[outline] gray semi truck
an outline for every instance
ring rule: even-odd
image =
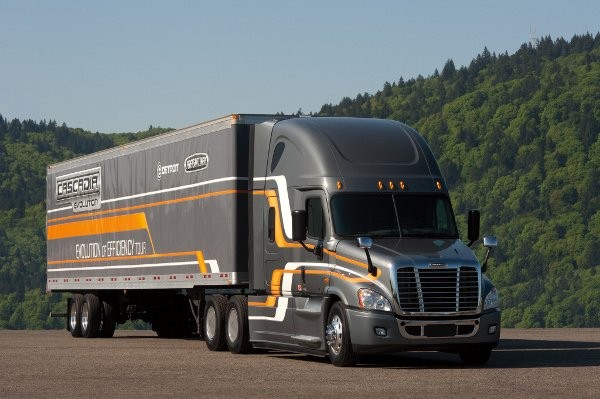
[[[500,338],[500,313],[497,289],[484,274],[487,256],[482,265],[469,247],[481,241],[490,250],[497,245],[494,237],[479,238],[479,212],[469,211],[467,244],[460,239],[446,184],[431,150],[419,133],[401,123],[391,120],[236,114],[47,167],[47,291],[72,293],[67,302],[67,328],[73,337],[112,337],[117,324],[136,319],[147,321],[160,337],[202,336],[209,349],[245,353],[256,347],[328,356],[335,366],[354,365],[360,354],[421,350],[456,352],[467,365],[485,365]]]

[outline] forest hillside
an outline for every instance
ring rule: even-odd
[[[473,207],[482,211],[482,233],[497,235],[500,245],[488,267],[488,273],[499,288],[503,313],[503,325],[507,327],[600,327],[600,66],[600,35],[585,34],[569,40],[545,38],[534,44],[525,44],[513,54],[494,54],[485,49],[469,65],[457,68],[451,60],[430,76],[385,83],[381,91],[343,98],[339,104],[325,104],[317,115],[341,115],[395,119],[412,125],[425,136],[438,160],[449,187],[462,235],[466,235],[466,212]],[[168,130],[151,127],[145,132],[112,134],[91,133],[51,121],[7,120],[0,115],[0,328],[62,328],[65,320],[48,318],[49,310],[64,311],[62,295],[45,295],[45,172],[48,164],[121,144]]]

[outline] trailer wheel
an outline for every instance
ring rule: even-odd
[[[325,335],[326,339],[327,347],[331,363],[335,366],[343,367],[355,365],[358,359],[358,355],[353,351],[350,336],[348,323],[345,309],[342,303],[338,301],[334,303],[330,310],[326,327]]]
[[[216,295],[207,296],[203,321],[203,333],[207,347],[212,351],[221,351],[226,349],[227,345],[225,335],[225,318],[228,299],[222,295],[218,294]]]
[[[88,293],[84,296],[81,311],[81,332],[83,337],[90,338],[94,338],[98,336],[100,330],[101,316],[100,303],[99,299],[96,295]]]
[[[114,334],[116,327],[117,314],[118,308],[114,304],[112,300],[105,298],[102,300],[101,313],[101,321],[98,336],[102,338],[111,338]]]
[[[82,337],[81,324],[81,312],[83,297],[81,294],[74,294],[70,301],[68,315],[69,319],[68,323],[69,330],[73,338],[74,337]]]
[[[459,352],[460,357],[463,363],[467,366],[481,366],[485,365],[488,361],[491,355],[492,349],[487,345],[474,346],[476,347],[463,350]]]
[[[249,352],[251,348],[249,338],[248,307],[247,299],[245,296],[237,295],[229,299],[227,310],[227,328],[226,337],[227,345],[231,353],[240,354],[245,354]]]

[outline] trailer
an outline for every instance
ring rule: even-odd
[[[47,167],[47,292],[71,292],[67,307],[67,328],[73,337],[112,337],[117,324],[137,319],[150,323],[159,337],[201,336],[209,349],[245,353],[256,347],[327,356],[335,366],[354,365],[360,354],[421,350],[456,352],[466,364],[484,365],[501,338],[498,291],[484,273],[487,255],[482,265],[469,247],[481,241],[490,250],[497,245],[495,237],[479,238],[479,211],[469,211],[467,243],[459,237],[446,183],[427,143],[415,130],[399,122],[379,119],[235,114]]]

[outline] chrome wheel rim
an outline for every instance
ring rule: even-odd
[[[210,306],[207,311],[205,323],[206,329],[206,333],[207,337],[209,340],[213,340],[215,336],[216,326],[216,313],[214,307]]]
[[[327,326],[326,333],[326,338],[328,346],[331,352],[335,355],[339,355],[342,347],[343,332],[342,323],[341,319],[339,315],[334,315],[331,320],[330,324]]]
[[[77,307],[75,302],[72,302],[71,304],[70,315],[70,330],[73,331],[76,329],[77,325]]]
[[[89,305],[86,301],[82,306],[81,319],[81,323],[82,331],[87,331],[88,325],[89,319],[88,321],[89,313]]]
[[[237,309],[233,308],[229,311],[228,319],[227,332],[230,342],[235,342],[237,339],[239,333],[239,329],[238,316]]]

